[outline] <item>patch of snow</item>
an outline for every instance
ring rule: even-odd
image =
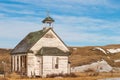
[[[77,50],[77,48],[73,48],[73,50]]]
[[[120,60],[114,60],[114,62],[120,62]]]
[[[99,47],[96,47],[92,50],[100,50],[101,51],[105,54],[112,53],[116,53],[120,52],[120,48],[110,49],[105,49],[108,51],[106,51],[103,49]]]
[[[104,79],[97,79],[100,80],[120,80],[120,78],[106,78]]]
[[[120,48],[115,48],[117,49],[108,49],[106,50],[110,53],[116,53],[120,52]]]
[[[71,71],[74,72],[84,72],[88,70],[91,70],[99,72],[110,72],[112,69],[112,67],[104,60],[96,62],[95,62],[91,64],[79,66],[71,68]]]
[[[103,52],[105,54],[107,54],[105,50],[99,47],[96,47],[92,50],[99,50]]]

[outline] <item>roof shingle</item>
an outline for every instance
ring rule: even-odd
[[[39,31],[29,33],[17,46],[13,49],[11,53],[24,53],[28,52],[31,47],[41,38],[42,38],[43,35],[51,29],[52,28],[46,28],[48,29],[44,29]]]
[[[41,55],[42,56],[43,55],[48,56],[52,55],[53,56],[68,56],[69,54],[69,52],[64,52],[56,47],[42,47],[38,52],[36,55]]]

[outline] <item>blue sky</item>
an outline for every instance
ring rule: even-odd
[[[46,12],[50,10],[50,15],[55,21],[54,25],[54,29],[55,31],[68,46],[96,46],[100,45],[100,46],[104,45],[113,44],[120,44],[120,0],[0,0],[0,47],[3,48],[13,48],[30,32],[36,31],[42,29],[44,25],[40,22],[46,17]]]

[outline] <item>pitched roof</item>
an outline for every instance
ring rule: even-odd
[[[46,23],[50,23],[54,22],[54,19],[48,16],[49,17],[47,17],[41,22]]]
[[[68,56],[69,54],[69,52],[64,52],[56,47],[42,47],[38,52],[36,55],[41,55],[42,56],[43,55],[48,56],[52,55],[53,56]]]
[[[28,52],[31,47],[41,38],[42,38],[44,34],[45,34],[51,29],[53,28],[46,28],[48,29],[44,29],[39,31],[29,33],[17,46],[13,49],[11,53],[24,53]]]

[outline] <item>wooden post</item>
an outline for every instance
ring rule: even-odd
[[[13,56],[15,57],[15,71],[17,71],[17,56]]]
[[[19,63],[18,61],[19,67],[19,72],[21,69],[21,63],[20,56],[18,56]]]
[[[14,68],[15,63],[14,65],[14,56],[12,54],[12,58],[11,56],[12,60],[11,59],[12,64],[12,73],[15,69]]]
[[[6,68],[5,63],[6,62],[2,61],[3,66],[4,76],[5,79],[5,72],[6,74],[5,69],[6,69],[5,66]]]

